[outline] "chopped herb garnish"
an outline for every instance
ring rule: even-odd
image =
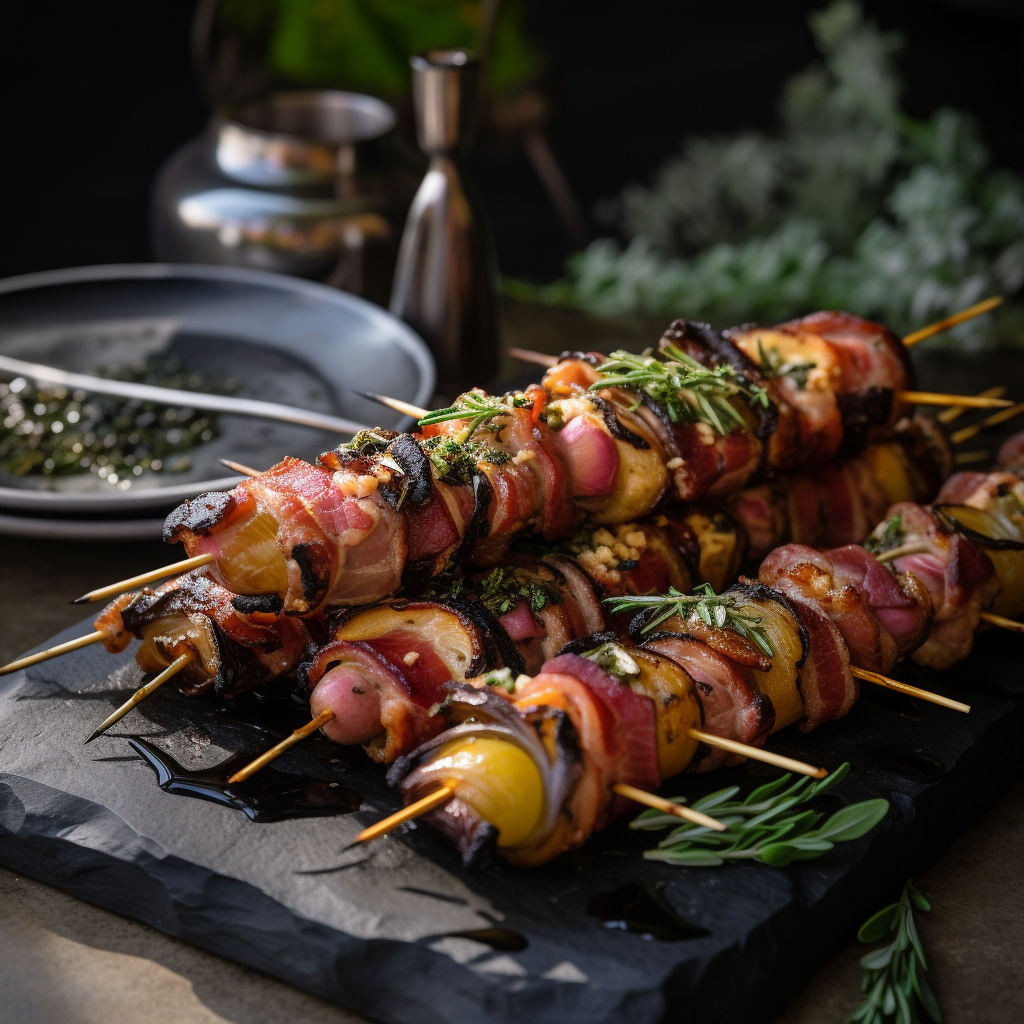
[[[872,535],[868,537],[864,544],[865,549],[871,553],[877,555],[902,546],[905,539],[905,532],[903,528],[901,514],[896,514],[879,526]]]
[[[454,420],[465,421],[466,425],[455,438],[461,443],[467,441],[480,429],[496,431],[500,428],[493,421],[499,417],[509,415],[514,409],[532,407],[533,403],[532,399],[521,393],[513,393],[503,396],[490,396],[480,391],[473,390],[463,395],[451,406],[428,413],[418,422],[421,427]]]
[[[878,911],[863,924],[858,932],[858,938],[865,943],[875,942],[890,934],[894,936],[890,944],[866,954],[860,961],[863,968],[862,990],[866,995],[865,1000],[845,1018],[847,1024],[884,1024],[891,1021],[901,1024],[918,1024],[924,1019],[921,1010],[936,1024],[941,1024],[942,1018],[936,997],[925,977],[927,965],[922,945],[913,917],[913,907],[925,912],[930,911],[930,904],[909,880],[904,886],[900,900]]]
[[[425,599],[442,602],[454,600],[460,596],[465,586],[465,579],[461,576],[456,576],[448,570],[431,579],[419,596]]]
[[[762,340],[758,337],[757,342],[759,357],[759,366],[763,374],[768,377],[788,376],[800,391],[806,390],[809,372],[818,366],[815,362],[783,361],[777,349],[764,347]]]
[[[739,791],[738,785],[715,792],[695,802],[692,809],[711,814],[728,827],[721,833],[689,822],[679,825],[679,819],[662,811],[650,810],[643,813],[629,826],[634,829],[655,830],[678,826],[654,849],[644,853],[645,858],[685,866],[717,866],[727,862],[754,860],[774,866],[783,866],[793,861],[814,859],[831,850],[835,843],[849,841],[863,836],[882,820],[890,808],[885,799],[872,799],[845,806],[820,825],[823,814],[799,807],[833,787],[845,777],[851,765],[845,763],[830,775],[818,781],[786,774],[756,789],[743,801],[732,800]],[[674,797],[672,802],[685,803],[685,797]]]
[[[622,681],[640,675],[640,669],[637,663],[620,644],[613,642],[608,642],[582,655]]]
[[[495,616],[501,616],[513,610],[521,600],[525,600],[532,612],[539,612],[549,604],[560,604],[561,598],[554,585],[522,570],[512,567],[494,569],[482,582],[480,590],[481,601]]]
[[[768,406],[768,395],[760,386],[745,384],[739,373],[729,365],[721,365],[712,369],[704,366],[670,343],[664,347],[661,358],[647,351],[640,356],[618,349],[597,369],[602,379],[591,386],[590,390],[616,387],[643,392],[656,404],[665,410],[672,422],[706,422],[722,435],[745,425],[743,417],[733,403],[733,399],[742,397],[752,409],[755,405]]]
[[[472,440],[461,441],[449,435],[438,435],[420,440],[421,449],[430,461],[439,479],[452,479],[467,485],[478,472],[478,466],[481,461],[497,464],[507,462],[511,457],[509,453]]]
[[[515,692],[516,681],[512,674],[510,669],[506,667],[491,672],[486,674],[482,677],[483,683],[488,686],[498,687],[511,694]]]
[[[694,616],[707,626],[732,630],[751,641],[770,658],[775,654],[760,616],[738,609],[736,595],[728,594],[716,595],[708,583],[697,585],[692,596],[686,595],[671,587],[666,595],[653,595],[612,597],[605,600],[613,612],[654,612],[640,631],[649,634],[671,618],[677,617],[684,621]]]
[[[351,451],[363,456],[378,454],[384,451],[394,438],[387,436],[373,429],[364,429],[356,433],[351,440],[340,445],[340,450]]]

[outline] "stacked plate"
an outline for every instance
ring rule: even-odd
[[[385,394],[422,406],[428,404],[434,388],[434,365],[426,346],[406,325],[365,301],[321,285],[258,271],[188,265],[147,264],[88,267],[0,280],[0,354],[89,374],[160,356],[177,357],[186,368],[214,381],[232,380],[234,394],[343,416],[358,422],[400,428],[409,422],[358,395],[358,389]],[[224,458],[263,469],[289,454],[309,459],[347,439],[321,430],[220,413],[218,436],[188,452],[188,466],[176,472],[164,470],[113,482],[90,471],[64,476],[0,474],[0,532],[25,536],[88,540],[159,537],[164,515],[180,501],[205,491],[228,488],[239,481],[218,462]]]

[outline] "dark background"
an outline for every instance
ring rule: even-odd
[[[4,144],[0,161],[0,276],[81,264],[150,259],[147,220],[149,186],[160,164],[176,147],[202,130],[208,110],[189,63],[189,31],[195,0],[61,0],[45,3],[8,3],[0,17]],[[532,28],[551,58],[545,85],[554,112],[547,136],[586,214],[629,181],[645,180],[688,134],[771,126],[780,85],[815,56],[805,15],[824,3],[796,0],[724,0],[702,5],[671,0],[544,0],[533,5]],[[1024,174],[1024,3],[1017,0],[867,0],[865,8],[883,27],[903,30],[908,42],[901,61],[909,113],[923,115],[943,104],[972,110],[999,162]],[[496,157],[477,154],[471,165],[494,224],[501,268],[508,273],[543,279],[556,275],[570,248],[549,201],[521,151]]]

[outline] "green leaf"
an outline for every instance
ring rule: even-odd
[[[896,951],[894,945],[889,945],[864,955],[860,960],[861,966],[866,970],[880,970],[886,968],[889,964]]]
[[[644,852],[645,859],[665,861],[672,864],[688,866],[717,866],[725,863],[721,857],[709,852],[698,850],[654,850]]]
[[[733,798],[739,791],[739,786],[733,786],[712,793],[697,801],[693,804],[693,808],[706,812],[710,808],[715,807]]]
[[[922,1006],[935,1024],[941,1024],[942,1016],[937,1000],[927,980],[921,972],[915,970],[912,975],[914,990]]]
[[[890,991],[894,992],[897,1005],[896,1024],[914,1024],[914,1018],[907,998],[899,987],[894,987]]]
[[[885,987],[882,1003],[882,1013],[888,1016],[893,1014],[896,1008],[896,996],[892,987]]]
[[[905,926],[907,935],[922,966],[926,969],[927,965],[926,960],[920,940],[912,914],[908,911],[905,915]]]
[[[817,832],[818,837],[830,839],[836,842],[844,842],[859,838],[876,826],[888,814],[889,804],[886,799],[872,799],[849,805],[834,813]]]
[[[849,772],[851,767],[849,762],[845,762],[825,778],[815,782],[811,785],[812,795],[818,795],[825,792],[843,780]]]
[[[908,895],[918,909],[926,912],[931,910],[930,904],[927,900],[912,884],[908,883],[907,888]]]
[[[891,904],[874,913],[860,928],[857,933],[858,939],[863,943],[870,943],[880,940],[893,928],[896,914],[899,910],[901,904]]]

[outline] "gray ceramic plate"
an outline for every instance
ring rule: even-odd
[[[237,394],[325,411],[367,423],[396,427],[409,422],[355,394],[355,389],[373,390],[421,405],[428,403],[434,387],[434,366],[426,346],[407,326],[366,301],[318,284],[263,272],[205,266],[147,264],[87,267],[0,280],[0,353],[85,372],[159,353],[177,354],[187,365],[216,378],[234,377],[239,383]],[[321,431],[243,417],[220,415],[221,436],[191,451],[191,467],[184,472],[145,473],[124,490],[91,473],[61,478],[0,476],[0,510],[25,518],[53,520],[53,536],[61,536],[59,520],[108,520],[115,535],[117,518],[153,518],[191,495],[234,484],[217,460],[227,458],[263,469],[287,454],[310,458],[338,444],[340,437]],[[0,530],[10,531],[7,515],[0,520]]]

